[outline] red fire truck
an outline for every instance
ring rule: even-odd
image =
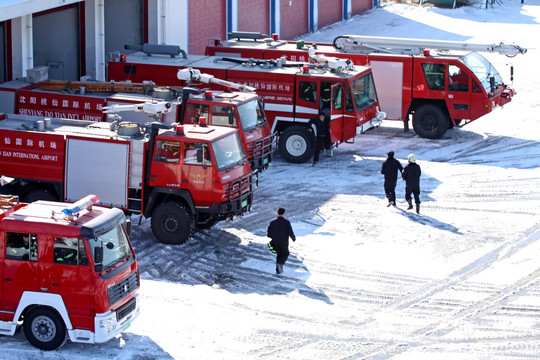
[[[100,205],[116,207],[130,213],[141,214],[151,219],[152,232],[161,243],[181,244],[187,241],[195,227],[206,228],[221,220],[231,219],[250,210],[253,196],[252,175],[237,130],[224,127],[189,125],[177,126],[156,122],[143,127],[136,123],[122,122],[118,124],[61,119],[43,120],[12,114],[0,122],[0,174],[14,179],[11,183],[0,188],[0,192],[20,195],[26,203],[37,199],[60,200],[72,202],[89,192],[96,194],[101,200]],[[170,103],[140,104],[141,111],[158,115],[170,109]]]
[[[139,314],[140,308],[137,292],[140,286],[138,266],[129,238],[129,224],[120,209],[91,206],[99,199],[94,195],[90,195],[73,204],[39,201],[28,204],[13,204],[12,199],[0,198],[0,272],[2,279],[0,290],[0,335],[14,335],[18,327],[22,324],[27,340],[34,346],[43,350],[53,350],[64,344],[68,337],[72,342],[89,343],[104,343],[124,331]]]
[[[200,90],[157,87],[151,82],[138,83],[110,82],[47,81],[31,84],[18,80],[0,85],[0,112],[43,117],[98,121],[112,121],[103,110],[119,104],[136,104],[153,101],[167,101],[173,106],[157,120],[167,123],[193,123],[202,116],[206,117],[209,125],[227,126],[237,129],[252,169],[255,174],[266,169],[271,161],[276,144],[265,116],[261,98],[245,87],[213,78],[204,78],[213,83],[217,83],[229,90],[209,93]],[[123,117],[131,122],[138,122],[143,124],[149,120],[145,114],[133,112],[128,106],[123,111]],[[235,88],[241,91],[230,91]]]
[[[476,44],[463,42],[441,41],[418,39],[375,37],[351,35],[337,36],[333,44],[307,43],[300,41],[281,41],[275,35],[272,39],[259,33],[238,32],[229,34],[232,39],[222,42],[217,38],[206,50],[207,55],[232,56],[250,58],[274,59],[283,56],[290,60],[304,61],[310,54],[323,54],[327,56],[351,59],[356,65],[367,65],[371,67],[382,110],[386,112],[387,118],[403,121],[406,130],[408,130],[409,115],[412,115],[413,128],[418,135],[425,138],[440,138],[448,128],[459,124],[464,125],[492,111],[496,107],[509,103],[516,92],[504,84],[500,75],[491,63],[477,52],[498,52],[512,57],[527,50],[516,45],[494,44]]]
[[[109,61],[109,79],[116,81],[136,81],[150,80],[160,85],[181,86],[186,85],[186,80],[182,75],[177,79],[175,75],[179,69],[194,68],[221,79],[254,87],[265,102],[264,110],[273,132],[279,134],[278,150],[286,161],[299,163],[307,161],[312,156],[314,143],[308,124],[310,119],[316,117],[319,111],[326,111],[331,119],[331,134],[334,145],[347,141],[353,141],[356,135],[380,124],[385,114],[378,111],[378,101],[370,68],[355,66],[349,61],[341,59],[329,59],[319,56],[314,63],[295,63],[280,61],[263,61],[203,56],[195,56],[178,58],[159,54],[150,56],[142,51],[122,57],[120,61]]]

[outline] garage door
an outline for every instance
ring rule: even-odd
[[[352,15],[354,15],[359,14],[368,10],[372,8],[373,6],[373,1],[371,0],[352,0]]]
[[[6,37],[6,27],[5,22],[0,22],[0,83],[7,81],[7,72],[6,49],[7,47],[5,39]]]
[[[326,0],[324,1],[319,1],[319,5],[318,14],[319,16],[318,20],[318,24],[319,30],[325,26],[338,22],[342,20],[342,8],[343,0]]]
[[[305,34],[309,32],[308,25],[308,0],[281,0],[280,6],[281,22],[280,38],[289,40]]]
[[[189,13],[189,46],[188,53],[193,54],[204,55],[206,46],[210,38],[217,37],[224,39],[226,38],[226,1],[220,0],[198,0],[196,1],[189,1],[188,11]]]
[[[80,58],[79,6],[75,5],[48,12],[38,13],[33,16],[33,44],[34,66],[49,66],[49,79],[58,80],[78,80],[80,76],[79,62]]]
[[[104,13],[105,21],[105,48],[106,54],[112,51],[119,51],[124,52],[124,44],[138,45],[142,45],[144,41],[143,32],[143,15],[142,0],[115,0],[113,1],[105,1]]]
[[[269,0],[238,0],[238,30],[240,31],[259,32],[265,34],[270,35],[270,7]]]

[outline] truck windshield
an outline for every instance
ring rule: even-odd
[[[353,98],[356,105],[357,111],[361,111],[377,102],[377,96],[373,80],[372,74],[370,73],[352,80],[351,82],[351,86]]]
[[[236,132],[225,137],[215,141],[212,144],[212,149],[215,156],[218,169],[220,171],[233,167],[242,162],[245,161],[246,157],[237,132]]]
[[[495,86],[504,85],[501,77],[497,71],[489,61],[479,54],[473,52],[463,57],[461,60],[477,77],[487,93],[491,92],[490,79],[493,75],[495,82]]]
[[[259,127],[262,123],[263,124],[266,120],[262,104],[263,103],[254,99],[250,101],[242,104],[238,106],[238,111],[240,116],[240,120],[244,131]]]
[[[95,238],[89,239],[89,243],[93,254],[95,253],[95,248],[103,246],[103,269],[105,270],[115,266],[120,261],[133,254],[126,235],[122,226],[118,225],[107,232]]]

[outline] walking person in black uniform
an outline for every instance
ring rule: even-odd
[[[402,175],[403,181],[404,179],[406,183],[405,190],[405,198],[409,206],[408,206],[407,210],[411,210],[413,208],[411,194],[415,195],[414,196],[416,207],[416,213],[418,214],[420,210],[420,201],[419,197],[420,191],[420,182],[421,170],[420,166],[416,162],[416,158],[414,154],[410,154],[408,158],[408,165],[404,169]]]
[[[309,121],[309,132],[313,131],[310,125],[315,125],[316,129],[315,145],[314,152],[313,162],[313,166],[317,164],[319,160],[320,149],[324,146],[324,149],[330,149],[332,155],[331,139],[330,136],[330,122],[329,118],[325,115],[322,109],[319,113],[318,117],[314,118]]]
[[[398,172],[401,173],[403,172],[403,168],[401,164],[398,160],[394,158],[394,152],[390,150],[387,154],[387,159],[383,162],[381,172],[384,176],[384,188],[386,197],[388,200],[388,205],[386,206],[396,205],[396,199],[395,190],[397,182],[397,178]]]
[[[271,250],[276,252],[277,256],[276,261],[276,273],[280,275],[283,271],[283,266],[288,258],[289,254],[288,244],[289,246],[289,236],[294,242],[296,238],[289,220],[284,218],[285,208],[279,207],[277,214],[278,214],[277,218],[271,221],[267,230],[267,236],[272,239],[268,244]]]

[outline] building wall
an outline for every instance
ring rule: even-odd
[[[209,39],[216,37],[227,39],[227,31],[254,31],[270,35],[276,31],[282,39],[293,39],[333,23],[373,8],[373,0],[61,0],[61,8],[56,1],[29,0],[19,2],[0,2],[0,41],[0,82],[26,76],[26,69],[52,62],[57,71],[55,76],[62,77],[67,80],[78,80],[81,75],[105,81],[106,67],[109,52],[116,50],[123,51],[124,44],[142,45],[147,42],[152,43],[178,45],[189,54],[203,54]],[[72,9],[83,12],[76,16]]]

